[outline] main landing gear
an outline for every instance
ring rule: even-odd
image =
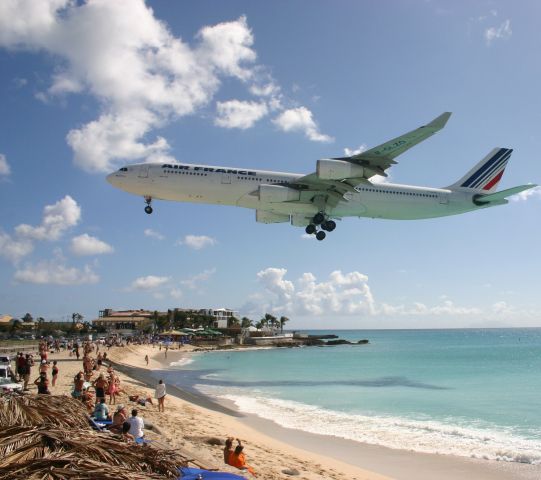
[[[315,234],[317,240],[321,241],[325,239],[326,235],[325,231],[332,232],[336,227],[336,223],[332,220],[328,220],[323,212],[319,212],[312,218],[312,222],[306,227],[305,232],[309,235]],[[318,225],[320,226],[321,230],[317,230]]]
[[[151,206],[152,198],[148,196],[143,197],[145,198],[146,207],[144,209],[145,213],[150,214],[153,212],[153,208]]]

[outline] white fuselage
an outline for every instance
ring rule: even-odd
[[[300,218],[308,217],[318,212],[317,202],[312,202],[315,192],[301,189],[299,201],[261,202],[258,192],[260,185],[281,185],[286,186],[304,175],[290,173],[199,165],[183,164],[138,164],[125,167],[109,175],[107,179],[113,186],[136,195],[158,199],[185,202],[236,206],[297,217],[299,226],[303,223]],[[472,200],[472,193],[439,188],[431,188],[387,183],[377,184],[359,184],[354,191],[349,191],[332,207],[327,207],[325,213],[333,218],[350,216],[405,220],[431,218],[458,214],[486,207],[475,205]]]

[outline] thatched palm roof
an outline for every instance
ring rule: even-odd
[[[11,396],[0,398],[0,480],[69,480],[73,479],[112,480],[138,480],[172,478],[178,477],[178,467],[185,465],[184,460],[172,450],[162,449],[126,443],[118,437],[95,432],[89,427],[85,407],[78,401],[66,396],[51,396]]]

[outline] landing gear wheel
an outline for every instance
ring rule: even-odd
[[[316,226],[314,224],[310,224],[306,227],[305,232],[309,235],[311,235],[315,233],[316,231]]]
[[[147,205],[144,210],[147,214],[151,214],[153,211],[152,206],[151,208],[152,197],[148,196],[146,196],[144,197],[145,201],[146,205]]]
[[[336,223],[332,220],[328,220],[324,222],[323,222],[321,226],[322,229],[328,231],[328,232],[332,232],[336,227]]]
[[[326,234],[325,232],[320,230],[321,231],[318,231],[316,235],[316,239],[320,241],[324,240],[326,236]]]
[[[316,225],[318,225],[325,221],[325,217],[323,213],[319,212],[313,217],[313,223]]]

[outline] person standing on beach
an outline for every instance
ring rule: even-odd
[[[108,384],[103,373],[100,373],[98,377],[93,383],[95,390],[96,399],[96,403],[100,402],[101,399],[105,400],[106,397],[105,392],[108,385]]]
[[[158,401],[158,411],[160,412],[164,412],[164,402],[166,394],[166,385],[164,384],[162,379],[160,379],[155,391],[155,397]]]
[[[28,390],[28,384],[30,380],[31,371],[31,367],[34,365],[33,358],[31,354],[26,354],[25,358],[26,362],[26,364],[23,376],[24,385],[23,386],[23,390]]]
[[[34,382],[38,389],[38,394],[50,394],[49,387],[48,389],[49,383],[49,382],[47,378],[47,374],[43,371],[40,375]]]
[[[149,363],[149,359],[148,355],[145,355],[145,360],[147,367]]]
[[[58,367],[57,366],[57,360],[55,360],[53,361],[52,372],[52,386],[54,387],[56,384],[57,379],[59,371]]]

